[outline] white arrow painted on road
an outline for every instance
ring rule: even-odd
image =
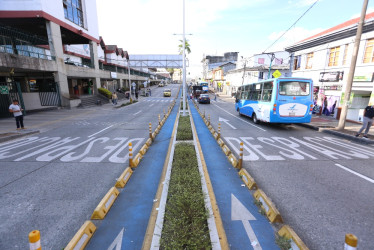
[[[262,250],[262,248],[251,226],[249,222],[249,220],[257,220],[240,201],[232,194],[231,195],[231,220],[236,221],[242,221],[243,225],[250,240],[251,244],[255,250]]]
[[[109,247],[108,248],[107,250],[113,250],[113,249],[117,250],[121,250],[122,244],[123,235],[124,231],[124,228],[122,228],[122,230],[120,232]]]
[[[219,117],[219,121],[221,122],[221,121],[226,123],[228,125],[233,129],[237,129],[228,122],[229,120]]]

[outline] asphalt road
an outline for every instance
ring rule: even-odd
[[[350,141],[295,125],[254,124],[250,118],[240,116],[235,111],[234,104],[220,101],[212,101],[211,104],[200,104],[200,110],[211,116],[211,123],[217,132],[219,121],[221,125],[221,136],[224,140],[238,155],[240,141],[244,142],[244,167],[254,178],[258,185],[273,201],[278,208],[285,222],[293,228],[310,249],[343,249],[345,233],[352,233],[358,237],[358,245],[360,249],[373,249],[374,221],[374,170],[373,166],[374,150],[373,146],[361,145]]]
[[[0,144],[0,222],[0,249],[23,249],[28,248],[28,234],[33,230],[39,230],[41,234],[41,242],[43,249],[60,249],[66,246],[85,220],[89,219],[93,211],[107,191],[114,185],[116,179],[128,165],[128,143],[132,142],[135,154],[148,138],[149,132],[148,125],[150,121],[156,127],[158,120],[158,114],[163,114],[163,110],[168,108],[180,85],[168,85],[167,87],[153,89],[151,97],[144,98],[138,103],[117,109],[110,105],[106,105],[81,110],[81,115],[58,117],[46,115],[44,125],[38,128],[42,133],[22,139]],[[162,91],[166,88],[172,88],[172,97],[163,97]]]

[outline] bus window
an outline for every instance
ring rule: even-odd
[[[309,82],[289,81],[281,81],[279,84],[279,93],[280,95],[293,96],[308,96],[310,93],[310,84]]]
[[[273,82],[265,82],[263,86],[263,93],[262,100],[267,102],[271,101],[272,94]]]

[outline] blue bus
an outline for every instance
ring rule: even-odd
[[[288,78],[275,78],[240,86],[236,94],[235,107],[239,114],[251,117],[255,123],[263,122],[276,123],[308,123],[311,121],[313,106],[313,83],[311,79],[290,77]]]

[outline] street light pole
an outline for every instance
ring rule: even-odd
[[[348,103],[350,99],[351,92],[354,74],[356,65],[358,52],[359,48],[363,26],[365,19],[366,12],[368,3],[368,0],[364,0],[359,23],[358,24],[356,36],[354,46],[351,63],[349,73],[347,78],[347,82],[345,90],[344,99],[337,130],[343,130],[345,126],[346,119],[348,108]]]
[[[242,87],[244,83],[245,74],[246,66],[246,59],[243,60],[245,60],[244,65],[243,71],[242,82]]]
[[[186,70],[185,53],[185,0],[183,0],[183,84],[182,82],[183,86],[183,116],[186,116]]]
[[[127,60],[128,64],[127,67],[128,65],[128,77],[129,81],[130,93],[130,103],[132,103],[132,88],[130,76],[130,61],[129,59]]]

